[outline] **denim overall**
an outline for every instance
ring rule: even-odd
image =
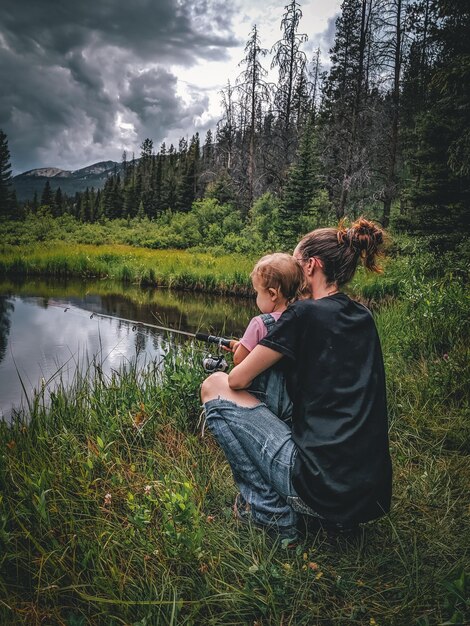
[[[258,375],[252,382],[248,390],[267,406],[272,413],[290,425],[292,416],[292,402],[287,392],[286,381],[280,362],[276,364]],[[261,314],[260,316],[268,332],[271,330],[276,321],[271,314]]]

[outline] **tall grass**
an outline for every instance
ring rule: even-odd
[[[310,535],[297,549],[287,550],[256,529],[236,526],[230,508],[236,491],[227,464],[210,434],[201,435],[199,386],[203,378],[200,348],[189,345],[166,356],[162,370],[151,365],[139,371],[132,365],[105,378],[98,364],[90,364],[88,375],[78,374],[70,388],[56,388],[47,407],[42,390],[31,405],[31,414],[20,414],[10,427],[0,424],[0,624],[124,625],[190,624],[423,626],[469,623],[470,487],[468,404],[468,302],[462,281],[428,275],[419,283],[414,261],[408,273],[402,272],[399,294],[375,309],[387,369],[391,451],[394,465],[393,511],[384,519],[364,527],[357,539],[333,538],[320,532]]]
[[[57,277],[108,278],[128,283],[134,283],[144,286],[157,286],[184,290],[201,291],[209,293],[247,295],[252,292],[249,274],[255,261],[245,256],[227,255],[218,256],[209,253],[180,250],[153,250],[121,245],[105,245],[57,244],[51,245],[38,244],[29,246],[1,246],[0,251],[0,276],[53,276]]]

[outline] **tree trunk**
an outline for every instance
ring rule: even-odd
[[[383,227],[389,226],[391,205],[396,192],[396,168],[398,141],[399,119],[400,89],[401,63],[401,16],[402,0],[397,0],[396,11],[396,38],[394,56],[394,80],[392,98],[392,106],[393,106],[392,119],[390,153],[390,158],[387,178],[385,187],[385,191],[383,207]]]

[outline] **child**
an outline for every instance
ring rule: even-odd
[[[303,270],[297,260],[285,253],[274,253],[262,257],[256,264],[251,274],[252,283],[257,295],[256,303],[262,314],[253,318],[249,323],[242,338],[232,344],[233,360],[235,365],[239,365],[268,332],[286,309],[289,303],[301,297],[305,292],[305,280]],[[249,390],[266,403],[269,409],[280,418],[286,421],[291,418],[292,404],[287,393],[281,362],[259,375],[252,383]]]

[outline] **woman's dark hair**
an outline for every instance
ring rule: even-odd
[[[347,229],[341,221],[338,228],[322,228],[314,230],[302,238],[296,249],[304,261],[314,257],[319,258],[323,264],[323,269],[328,285],[335,283],[339,286],[343,285],[351,280],[356,270],[359,259],[361,259],[365,267],[370,270],[379,273],[383,271],[377,264],[377,258],[380,254],[386,233],[375,223],[361,217]]]

